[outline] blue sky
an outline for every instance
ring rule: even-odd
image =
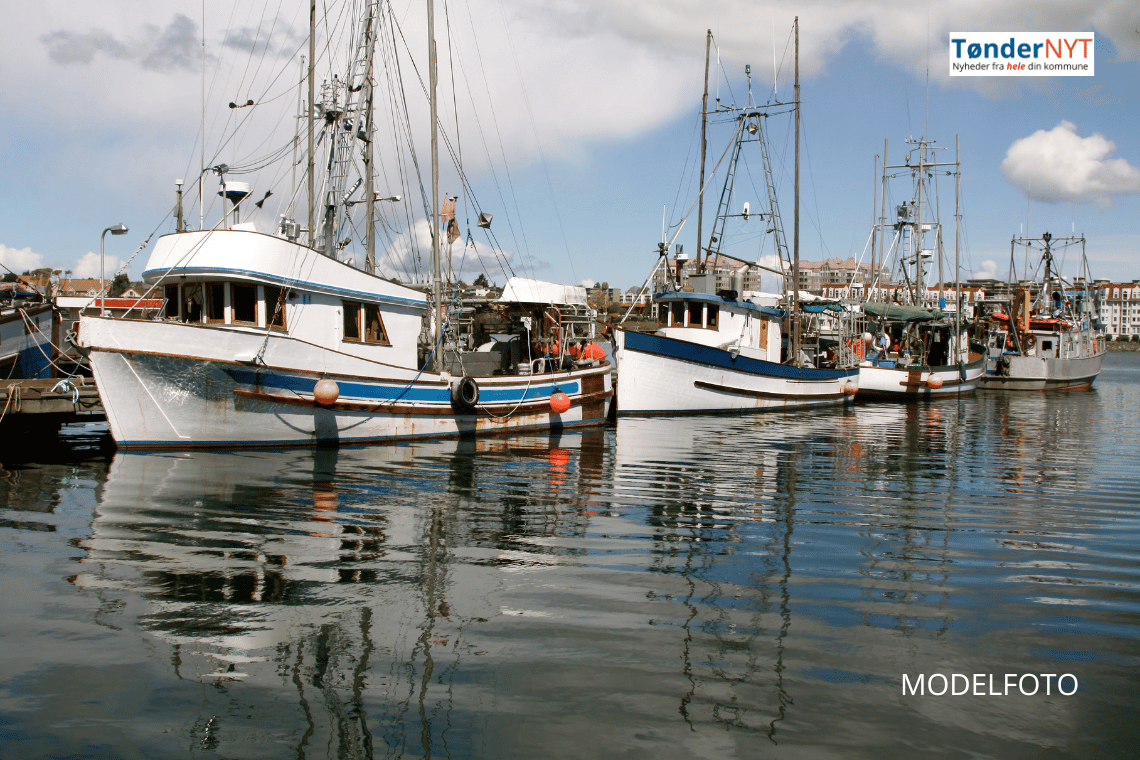
[[[801,257],[860,256],[871,224],[875,157],[889,138],[892,164],[902,157],[905,139],[926,134],[952,156],[955,136],[961,137],[965,273],[1006,275],[1010,237],[1023,232],[1085,233],[1094,276],[1140,278],[1140,64],[1140,6],[1132,2],[1102,2],[788,3],[591,0],[477,0],[447,8],[437,0],[443,101],[460,103],[459,128],[467,172],[502,248],[496,258],[484,244],[465,258],[468,281],[485,265],[494,281],[506,279],[496,262],[507,260],[513,272],[566,283],[600,281],[625,288],[641,284],[654,260],[664,209],[674,223],[691,203],[706,29],[712,28],[727,81],[721,97],[744,99],[743,65],[751,64],[758,98],[771,91],[774,46],[783,96],[790,96],[790,32],[794,15],[800,15],[803,136],[801,195]],[[0,94],[0,133],[7,148],[1,157],[0,262],[18,271],[45,266],[97,277],[101,230],[123,221],[131,234],[106,238],[107,272],[117,271],[151,233],[170,232],[175,180],[198,173],[203,8],[207,57],[207,164],[248,162],[290,142],[296,108],[297,51],[305,52],[307,3],[290,0],[278,4],[164,0],[74,3],[50,0],[12,10],[0,56],[5,85]],[[1095,32],[1096,76],[1003,79],[947,76],[949,31],[1034,31]],[[271,187],[274,199],[254,221],[269,231],[289,194],[287,165],[247,176],[257,196]],[[418,210],[405,191],[404,208],[391,210],[393,256],[427,237]],[[395,0],[391,5],[414,56],[422,56],[423,3]],[[427,156],[426,110],[410,103],[418,155]],[[791,162],[789,125],[772,120],[776,154]],[[785,230],[792,239],[790,183],[780,185]],[[710,131],[710,157],[714,162],[729,136],[721,126]],[[126,270],[137,279],[149,250],[143,249]],[[695,219],[677,240],[695,249]],[[227,106],[247,96],[258,104],[247,112]],[[456,190],[455,171],[445,167],[443,189]],[[736,202],[760,203],[738,184]],[[207,226],[218,218],[218,202],[207,208]],[[214,200],[216,177],[207,179],[207,199]],[[448,25],[454,30],[454,54],[445,42]],[[453,126],[457,118],[445,107],[444,123]],[[719,188],[705,204],[709,216]],[[233,138],[233,124],[249,119]],[[328,5],[348,12],[352,3]]]

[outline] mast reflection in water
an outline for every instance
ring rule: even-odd
[[[452,758],[898,756],[927,751],[978,756],[1112,757],[1126,755],[1137,739],[1138,507],[1140,480],[1129,448],[1140,432],[1140,361],[1110,354],[1096,392],[1028,398],[985,394],[971,399],[741,418],[627,419],[610,429],[562,435],[312,451],[103,455],[81,443],[55,462],[7,458],[2,480],[4,639],[11,653],[0,666],[5,728],[0,747],[23,756],[412,757]],[[1081,686],[1073,696],[903,696],[902,675],[994,674],[1071,673]]]

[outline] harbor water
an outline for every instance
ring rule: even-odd
[[[687,758],[1135,758],[1140,730],[1140,354],[1109,354],[1093,391],[1050,395],[981,393],[965,399],[737,417],[623,419],[607,428],[561,435],[314,450],[115,454],[97,429],[72,429],[59,449],[31,452],[7,440],[0,481],[0,642],[0,758]]]

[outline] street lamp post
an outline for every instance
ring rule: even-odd
[[[104,242],[106,234],[110,231],[112,235],[121,235],[125,234],[129,231],[126,225],[121,223],[104,229],[101,236],[100,251],[100,296],[101,300],[100,307],[100,315],[105,317],[105,297],[106,293],[104,285]]]

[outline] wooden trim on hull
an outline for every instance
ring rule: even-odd
[[[546,399],[519,404],[477,405],[474,414],[458,412],[449,407],[401,404],[378,404],[343,402],[323,405],[310,398],[279,395],[234,388],[233,394],[239,397],[285,405],[315,408],[346,412],[370,412],[380,414],[433,416],[438,417],[499,417],[513,413],[520,414],[549,411],[550,401]],[[584,406],[591,403],[605,401],[613,396],[613,391],[602,391],[569,398],[572,406]]]
[[[817,400],[822,401],[842,399],[845,394],[841,392],[837,393],[817,394],[796,394],[765,392],[719,385],[694,379],[693,384],[697,388],[747,397],[786,400]]]

